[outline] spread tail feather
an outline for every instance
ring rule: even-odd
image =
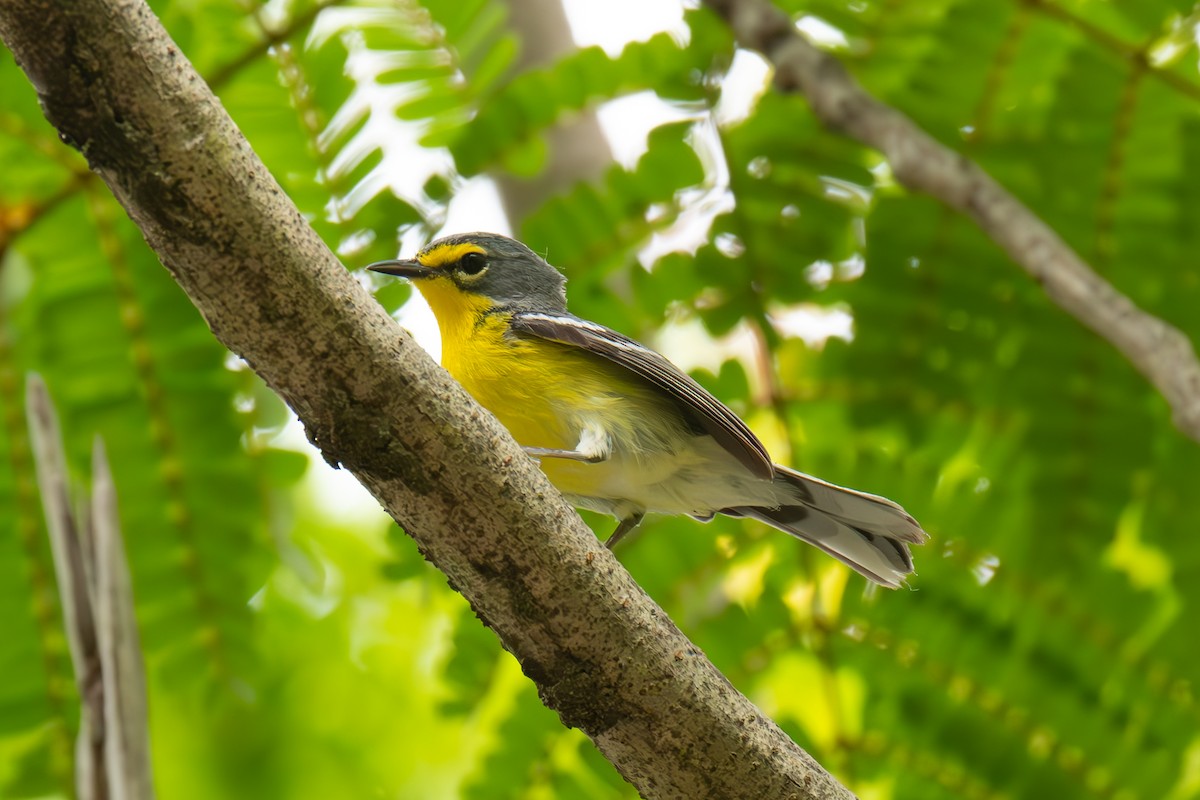
[[[722,510],[725,514],[755,518],[812,544],[872,580],[890,588],[899,588],[907,575],[914,571],[908,544],[922,544],[929,539],[918,523],[897,504],[885,498],[841,487],[784,467],[776,466],[775,484],[779,487],[780,505],[776,507],[737,507]]]

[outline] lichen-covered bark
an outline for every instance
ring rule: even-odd
[[[326,458],[349,469],[367,486],[496,632],[566,723],[582,728],[645,797],[847,798],[848,793],[733,688],[642,591],[589,531],[495,420],[483,411],[401,331],[325,248],[262,165],[213,96],[141,0],[0,0],[0,34],[38,90],[48,118],[89,160],[226,346],[246,359],[293,408]]]

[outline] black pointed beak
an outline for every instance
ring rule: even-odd
[[[398,259],[376,262],[369,265],[366,269],[385,274],[415,279],[427,277],[433,273],[432,269],[422,265],[417,260],[402,260]]]

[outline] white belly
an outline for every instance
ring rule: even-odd
[[[631,453],[615,440],[607,460],[599,463],[564,462],[552,465],[543,461],[548,475],[574,505],[624,518],[634,514],[648,512],[705,516],[725,508],[742,505],[778,506],[777,488],[770,482],[757,478],[709,436],[691,436],[680,443],[675,452],[660,451]]]

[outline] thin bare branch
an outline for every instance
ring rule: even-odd
[[[706,4],[728,21],[740,45],[762,53],[775,67],[775,85],[782,91],[804,93],[816,115],[828,126],[879,150],[888,160],[897,180],[908,188],[924,192],[974,220],[1008,255],[1040,284],[1052,300],[1122,352],[1170,404],[1177,428],[1200,442],[1200,365],[1191,341],[1176,328],[1142,310],[1101,277],[1044,222],[972,161],[936,141],[902,113],[880,102],[865,91],[836,58],[815,48],[796,28],[789,17],[767,0],[705,0]]]

